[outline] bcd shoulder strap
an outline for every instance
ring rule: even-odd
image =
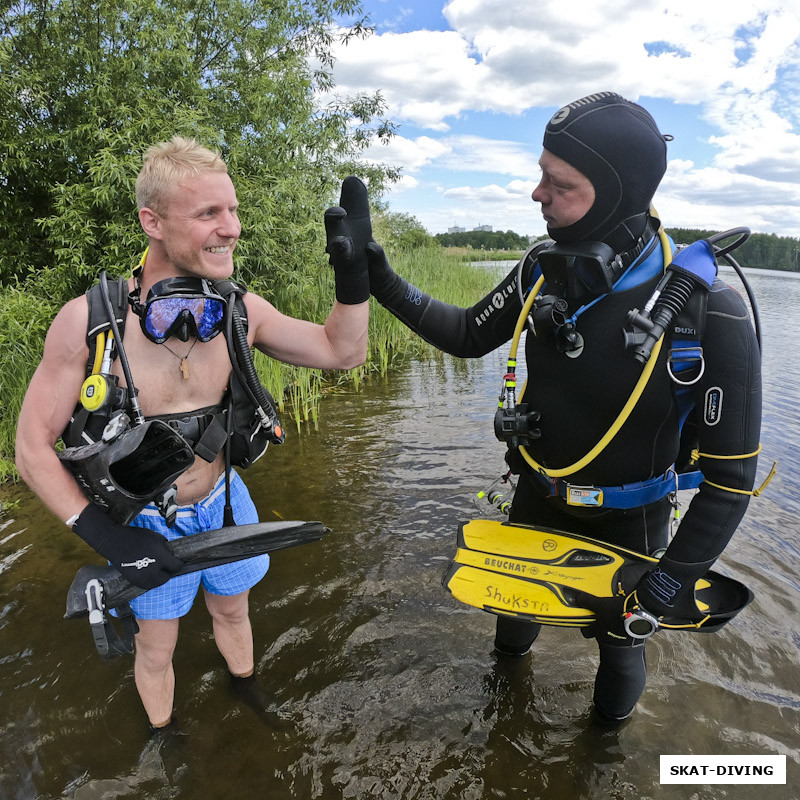
[[[105,346],[107,336],[111,326],[98,281],[89,288],[85,294],[87,300],[88,312],[86,339],[88,354],[85,373],[87,377],[98,371]],[[92,415],[78,400],[70,421],[61,436],[66,447],[75,447],[91,443],[96,440],[104,428],[107,418],[100,415]],[[119,333],[123,336],[128,307],[127,299],[128,287],[127,280],[121,277],[115,282],[108,282],[109,295],[115,315]],[[112,352],[112,358],[116,357],[116,348]]]
[[[111,327],[110,321],[101,294],[99,280],[85,292],[88,306],[88,320],[86,336],[86,340],[89,350],[86,375],[92,374],[97,358],[98,334],[107,334]],[[123,336],[128,309],[128,281],[123,277],[119,277],[115,283],[108,282],[109,294],[120,335]]]
[[[691,468],[691,451],[696,447],[698,432],[694,392],[696,384],[704,370],[704,358],[702,344],[703,335],[705,330],[708,299],[708,290],[698,285],[692,293],[681,311],[673,321],[669,334],[670,346],[668,361],[679,422],[680,440],[679,454],[676,460],[676,472],[681,473]]]

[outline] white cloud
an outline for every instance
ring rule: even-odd
[[[391,193],[396,194],[412,190],[418,188],[420,184],[417,178],[410,175],[402,175],[398,181],[391,185]]]
[[[387,144],[375,143],[365,151],[364,156],[366,160],[384,163],[414,173],[427,166],[433,166],[459,172],[467,171],[496,173],[517,176],[535,176],[539,173],[538,161],[523,143],[469,135],[459,136],[448,136],[438,140],[425,136],[412,139],[396,136]]]
[[[445,169],[455,178],[439,195],[444,211],[429,210],[429,219],[448,220],[439,230],[451,225],[454,211],[485,217],[502,209],[507,219],[522,220],[536,208],[522,197],[525,212],[511,202],[513,181],[525,184],[538,176],[536,143],[452,133],[449,128],[471,112],[488,111],[515,115],[533,108],[554,107],[602,89],[614,90],[633,100],[646,96],[691,106],[715,134],[705,140],[717,154],[708,163],[686,166],[673,161],[659,193],[664,208],[681,217],[681,226],[698,226],[697,217],[719,223],[733,213],[754,229],[799,232],[800,182],[800,3],[796,0],[536,0],[451,0],[442,11],[453,30],[382,34],[354,41],[339,51],[334,73],[338,92],[381,91],[388,104],[388,116],[395,121],[413,123],[431,134],[414,138],[397,137],[387,148],[373,147],[365,156],[398,166],[417,180],[417,191],[441,181]],[[491,173],[495,184],[478,180],[471,187],[466,173]],[[426,177],[430,169],[438,170],[436,179]],[[507,186],[497,176],[513,178]],[[402,189],[412,195],[408,180]]]
[[[454,224],[452,220],[459,220],[458,224],[469,229],[479,224],[492,224],[496,230],[513,230],[517,232],[537,235],[546,232],[538,207],[531,199],[530,195],[536,185],[534,181],[514,180],[503,186],[495,184],[446,188],[439,187],[439,210],[426,214],[426,219],[434,221],[432,230],[439,232]]]
[[[412,140],[398,135],[389,140],[387,144],[375,142],[362,154],[366,160],[384,163],[412,172],[416,172],[421,168],[434,160],[448,155],[451,151],[451,147],[445,142],[425,136]]]
[[[389,106],[389,116],[400,120],[407,119],[434,130],[447,129],[446,118],[457,115],[470,106],[470,91],[480,79],[481,69],[469,55],[467,42],[455,31],[422,31],[402,34],[390,33],[352,40],[338,51],[334,74],[338,90],[347,93],[369,90],[380,90]]]
[[[491,110],[512,113],[536,106],[555,106],[608,86],[633,99],[643,95],[667,98],[686,103],[710,103],[712,107],[725,91],[767,92],[800,36],[800,14],[789,4],[776,0],[759,3],[736,0],[674,0],[668,5],[658,0],[627,0],[613,3],[600,0],[505,0],[452,0],[443,11],[454,30],[383,34],[352,42],[340,52],[334,73],[339,87],[346,90],[371,88],[383,90],[392,116],[440,131],[445,128],[448,119],[468,110]]]

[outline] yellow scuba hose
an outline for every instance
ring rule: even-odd
[[[102,364],[106,348],[106,333],[102,331],[97,334],[96,340],[94,360],[91,372],[91,374],[98,374],[101,372]],[[145,249],[138,263],[138,269],[144,266],[149,249],[149,245]],[[109,329],[108,336],[109,341],[113,340],[113,334]]]
[[[94,360],[91,372],[92,375],[100,373],[104,356],[105,348],[105,340],[106,336],[104,332],[97,333]],[[113,334],[109,331],[109,338],[113,338]]]
[[[519,445],[519,451],[529,466],[541,474],[551,478],[561,478],[575,473],[593,461],[606,447],[625,423],[642,394],[652,374],[662,346],[664,335],[662,334],[655,346],[631,395],[621,411],[606,433],[586,455],[571,465],[558,469],[547,469],[534,459],[523,445]],[[512,342],[512,347],[509,357],[509,367],[516,364],[516,355],[522,330],[529,311],[544,281],[543,276],[535,285],[531,291],[519,318]],[[661,243],[665,270],[671,261],[672,255],[671,247],[664,228],[660,224],[658,232]]]

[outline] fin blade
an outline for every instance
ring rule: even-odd
[[[443,585],[458,600],[468,605],[497,614],[512,616],[555,625],[582,626],[594,621],[595,615],[588,609],[570,604],[566,597],[558,591],[560,587],[549,585],[544,582],[524,580],[472,566],[452,562],[443,579]]]
[[[457,563],[516,578],[532,579],[562,586],[597,597],[610,597],[613,593],[613,580],[619,569],[630,559],[612,549],[589,539],[547,529],[511,525],[490,520],[474,520],[461,526],[458,539],[459,546],[453,561]]]

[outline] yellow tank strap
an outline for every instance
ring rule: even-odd
[[[768,475],[762,484],[758,489],[750,490],[744,490],[723,486],[712,482],[706,479],[703,482],[718,489],[738,494],[751,495],[749,496],[757,497],[764,491],[777,472],[777,461],[774,462]]]
[[[696,463],[700,457],[722,460],[733,460],[750,458],[756,456],[762,451],[763,445],[759,444],[758,448],[753,452],[745,454],[723,455],[705,453],[701,453],[698,449],[691,450],[691,462]]]
[[[677,630],[694,629],[699,629],[710,619],[710,615],[707,615],[699,621],[692,623],[688,622],[683,624],[669,624],[665,623],[661,620],[659,620],[659,627],[667,629]]]
[[[706,479],[703,482],[718,489],[738,494],[743,494],[758,497],[765,489],[774,477],[777,472],[777,461],[773,462],[769,473],[759,488],[752,490],[744,490],[720,485]],[[691,452],[691,463],[696,463],[700,457],[721,460],[728,460],[745,459],[754,457],[762,451],[762,446],[760,443],[758,447],[755,451],[746,454],[728,455],[722,455],[703,453],[696,449]]]

